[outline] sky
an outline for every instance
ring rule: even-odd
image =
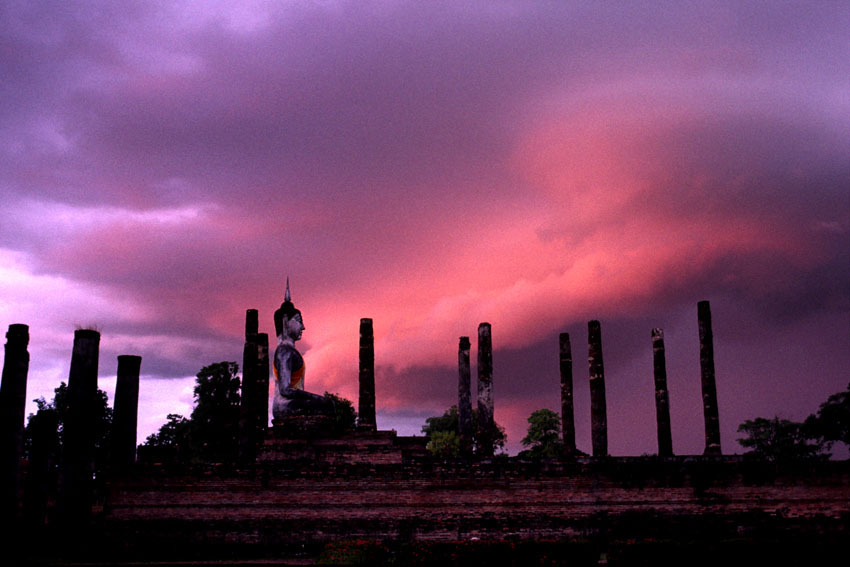
[[[306,326],[302,341],[308,391],[333,391],[357,402],[359,318],[374,319],[378,428],[412,434],[457,401],[458,337],[471,336],[474,376],[479,322],[493,325],[495,418],[508,432],[508,451],[517,453],[532,410],[559,407],[558,333],[569,332],[573,346],[577,447],[591,451],[586,322],[601,320],[611,455],[656,453],[651,328],[664,328],[674,452],[698,455],[704,447],[696,305],[711,301],[723,452],[739,452],[736,429],[742,421],[760,416],[801,420],[850,382],[850,14],[845,2],[470,2],[63,1],[9,0],[0,4],[0,323],[30,325],[28,399],[47,397],[67,377],[75,328],[101,330],[99,385],[113,398],[117,354],[142,355],[138,442],[164,424],[167,413],[190,413],[194,375],[205,365],[226,359],[241,362],[246,309],[259,309],[261,331],[274,335],[272,312],[282,303],[286,276]]]

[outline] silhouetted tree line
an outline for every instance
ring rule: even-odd
[[[238,458],[240,400],[240,385],[239,367],[235,362],[223,361],[204,366],[197,375],[194,390],[194,407],[188,418],[176,413],[168,414],[167,421],[138,448],[138,461],[149,463],[233,463]],[[61,461],[64,426],[68,410],[68,386],[63,381],[54,391],[53,401],[47,402],[43,397],[35,400],[37,412],[29,416],[25,434],[25,454],[30,457],[34,432],[40,425],[47,424],[56,432],[48,452],[50,460],[56,467]],[[108,404],[108,395],[98,388],[94,414],[95,450],[95,475],[101,478],[109,462],[113,411]],[[336,428],[339,433],[355,429],[356,415],[352,402],[335,394],[325,392],[325,396],[336,401]]]
[[[831,456],[829,451],[836,442],[850,446],[850,383],[847,390],[831,395],[816,411],[800,423],[778,417],[770,419],[760,417],[743,422],[737,430],[745,436],[737,440],[748,451],[745,455],[751,458],[780,463],[807,460],[827,459]],[[529,417],[527,434],[520,443],[527,448],[519,453],[517,457],[535,459],[560,457],[562,451],[561,418],[556,412],[545,408],[534,411]],[[452,406],[440,416],[428,417],[422,429],[428,439],[427,449],[435,456],[446,458],[456,457],[460,454],[458,412],[456,406]],[[504,429],[496,423],[496,448],[503,449],[506,439]]]
[[[829,451],[836,441],[850,446],[850,383],[847,390],[832,395],[821,405],[816,413],[809,415],[803,422],[796,422],[775,416],[771,419],[761,417],[743,422],[737,430],[745,436],[737,440],[741,446],[750,450],[745,454],[751,457],[778,463],[830,458]]]

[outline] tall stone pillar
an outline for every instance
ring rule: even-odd
[[[28,326],[23,324],[12,324],[7,328],[4,363],[0,388],[0,465],[3,473],[0,477],[2,496],[1,510],[2,518],[12,521],[17,516],[18,506],[18,496],[20,485],[20,462],[22,456],[26,389],[29,361],[29,354],[27,350],[29,339]]]
[[[708,301],[699,301],[698,306],[698,317],[700,348],[701,379],[705,427],[705,440],[706,444],[704,454],[709,455],[721,455],[719,418],[716,389],[713,344],[713,337],[711,320],[710,305]]]
[[[257,428],[258,442],[262,443],[267,428],[269,423],[269,389],[270,369],[269,346],[269,335],[266,333],[258,333],[257,338],[258,360],[257,359],[256,382],[257,416]]]
[[[358,425],[361,430],[376,431],[375,384],[374,349],[373,322],[371,318],[361,318],[360,324],[359,369],[359,390]]]
[[[256,456],[256,423],[258,419],[257,412],[256,392],[259,349],[258,344],[258,310],[249,308],[246,313],[245,339],[243,351],[242,378],[239,423],[239,454],[241,462],[252,462]]]
[[[84,329],[75,331],[68,385],[68,406],[63,430],[64,452],[63,458],[62,503],[64,520],[77,527],[87,523],[91,515],[92,495],[92,478],[94,470],[95,412],[100,333],[96,331]]]
[[[259,326],[258,310],[254,309],[247,309],[246,312],[246,318],[245,333],[246,339],[253,335],[257,335]]]
[[[494,452],[494,413],[492,376],[493,372],[491,326],[488,322],[481,322],[478,328],[478,383],[477,398],[479,455],[484,456],[492,456]]]
[[[669,396],[667,386],[665,351],[663,330],[655,327],[652,331],[653,360],[657,424],[658,452],[659,457],[673,457],[669,402]]]
[[[460,447],[461,455],[468,456],[472,455],[473,441],[473,421],[471,401],[471,384],[470,351],[471,345],[469,337],[463,336],[459,338],[458,360],[459,370],[458,393],[458,420]]]
[[[135,463],[136,455],[139,383],[141,356],[121,355],[117,357],[118,362],[116,387],[114,401],[112,432],[112,465],[119,470],[125,470],[129,468]]]
[[[30,425],[32,436],[28,467],[24,491],[24,520],[28,530],[38,530],[45,526],[47,518],[48,503],[51,497],[55,497],[55,489],[57,485],[55,466],[59,459],[58,416],[56,409],[41,409],[33,416]]]
[[[588,323],[589,364],[591,403],[591,420],[592,452],[594,457],[604,457],[608,455],[607,427],[607,413],[601,335],[600,321],[593,320]]]
[[[560,333],[559,338],[559,359],[561,390],[561,417],[563,448],[562,455],[566,458],[573,458],[576,453],[574,416],[572,360],[570,338],[568,333]]]

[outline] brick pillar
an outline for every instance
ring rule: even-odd
[[[481,322],[478,328],[478,387],[477,391],[478,427],[478,449],[481,456],[492,456],[494,452],[494,440],[493,436],[494,422],[494,412],[492,375],[493,371],[491,325],[486,322]]]
[[[7,330],[4,362],[0,387],[0,466],[2,470],[0,478],[2,497],[1,517],[12,522],[17,517],[18,507],[18,496],[20,485],[20,463],[22,455],[27,376],[29,363],[29,354],[27,350],[29,339],[28,326],[23,324],[11,324]]]
[[[371,318],[361,318],[360,324],[359,369],[359,392],[358,425],[361,430],[376,431],[375,384],[374,349],[373,322]]]
[[[588,323],[589,364],[591,401],[592,451],[594,457],[604,457],[608,455],[607,429],[607,415],[601,335],[600,321],[594,320]]]
[[[259,349],[258,344],[258,310],[249,308],[246,312],[245,339],[243,353],[242,375],[239,426],[239,454],[241,462],[252,462],[256,457],[256,423],[258,419],[256,405],[257,391],[256,393]]]
[[[473,421],[471,401],[471,384],[470,351],[471,345],[469,337],[464,336],[459,338],[458,360],[459,370],[458,393],[458,423],[461,455],[468,456],[472,455],[473,439]]]
[[[112,453],[111,458],[113,466],[119,470],[125,470],[135,464],[136,454],[139,382],[141,360],[141,356],[121,355],[117,357],[118,362],[116,387],[114,401],[112,432]]]
[[[568,333],[560,333],[559,338],[559,360],[561,388],[561,413],[563,448],[562,454],[564,458],[573,458],[576,452],[574,415],[572,361],[570,337]]]
[[[658,446],[658,456],[663,457],[673,457],[669,402],[669,396],[667,386],[665,351],[663,330],[655,327],[652,332],[653,361],[655,392]]]
[[[698,317],[700,348],[701,379],[705,427],[705,455],[721,455],[719,419],[716,389],[713,344],[713,337],[711,320],[710,305],[708,301],[699,301],[698,306]]]
[[[87,523],[90,518],[92,501],[92,477],[94,469],[94,421],[97,390],[97,380],[100,333],[93,330],[76,330],[74,336],[74,342],[68,382],[68,404],[64,427],[62,495],[64,520],[73,526],[80,526]]]

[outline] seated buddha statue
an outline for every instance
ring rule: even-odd
[[[278,344],[274,354],[273,365],[275,385],[272,409],[274,420],[278,422],[283,419],[296,416],[334,416],[334,402],[323,396],[307,392],[304,385],[305,365],[303,357],[295,347],[295,342],[300,339],[305,328],[301,312],[292,304],[288,278],[287,279],[285,298],[279,309],[273,313]]]

